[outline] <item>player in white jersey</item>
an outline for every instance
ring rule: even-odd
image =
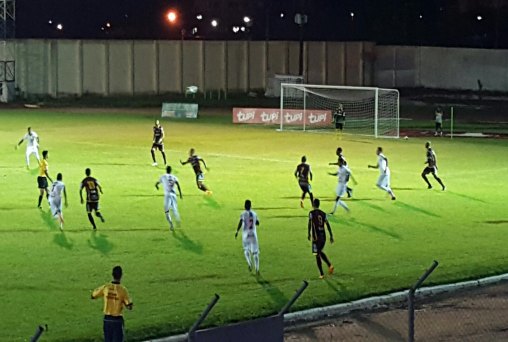
[[[25,157],[26,155],[26,161],[27,169],[29,169],[30,165],[30,156],[31,154],[35,154],[35,156],[38,162],[40,162],[39,151],[38,152],[39,142],[39,138],[36,132],[32,131],[30,126],[29,128],[28,126],[27,132],[15,147],[17,149],[26,139],[27,143],[26,152]]]
[[[376,184],[379,188],[389,193],[392,200],[395,200],[396,198],[390,186],[390,170],[388,166],[388,159],[384,156],[382,147],[378,147],[376,153],[378,157],[378,161],[377,165],[368,165],[369,168],[378,168],[380,172],[380,175]]]
[[[344,159],[339,159],[338,163],[339,165],[338,171],[335,173],[331,173],[329,174],[338,177],[338,184],[336,190],[336,197],[334,207],[331,213],[332,216],[339,205],[347,211],[349,211],[347,204],[340,199],[348,192],[348,182],[350,177],[356,185],[357,183],[352,174],[350,169],[347,166]]]
[[[177,200],[175,189],[175,184],[178,189],[179,195],[181,199],[182,197],[181,189],[177,177],[171,174],[172,169],[171,166],[166,166],[166,174],[162,175],[155,185],[156,188],[159,189],[159,184],[162,184],[164,191],[164,209],[166,218],[170,226],[170,230],[173,231],[174,229],[173,221],[169,212],[170,208],[173,213],[178,225],[180,222],[180,216],[178,211]]]
[[[51,189],[50,191],[49,200],[51,211],[54,217],[58,219],[60,225],[60,229],[63,229],[64,219],[63,220],[62,201],[62,193],[63,193],[65,201],[66,208],[68,204],[67,202],[67,198],[65,186],[62,180],[63,178],[62,174],[58,172],[56,181],[52,183]]]
[[[254,260],[254,264],[256,275],[259,275],[259,250],[256,227],[259,225],[259,221],[257,215],[251,208],[251,200],[246,200],[244,205],[245,211],[242,212],[235,236],[235,240],[237,238],[240,228],[242,228],[242,238],[244,253],[246,259],[248,264],[249,271],[253,270],[252,269],[252,259]]]
[[[442,128],[443,116],[443,111],[441,107],[439,105],[435,111],[435,131],[434,136],[436,136],[439,134],[441,137],[443,134]]]

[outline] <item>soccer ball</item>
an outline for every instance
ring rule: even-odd
[[[404,140],[408,140],[409,139],[407,135],[406,137],[405,135]]]

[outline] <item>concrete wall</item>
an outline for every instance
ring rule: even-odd
[[[376,46],[375,73],[375,84],[379,86],[396,88],[405,87],[420,87],[444,89],[477,90],[477,80],[481,80],[485,90],[496,91],[508,91],[508,50],[497,50],[429,47],[395,46]]]
[[[276,74],[297,74],[299,63],[299,42],[271,41],[158,41],[44,40],[15,40],[17,85],[23,95],[46,95],[55,96],[93,94],[105,96],[156,94],[172,92],[183,92],[188,85],[197,85],[201,91],[214,90],[225,90],[231,92],[246,92],[250,90],[265,89],[268,78]],[[375,48],[373,43],[355,42],[347,43],[325,42],[306,42],[304,48],[304,70],[308,83],[350,85],[371,85],[373,78],[373,61],[365,62],[364,53]]]

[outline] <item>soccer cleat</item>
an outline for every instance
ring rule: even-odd
[[[319,278],[320,279],[324,279],[325,278],[324,275],[320,275]]]
[[[302,199],[300,202],[301,209],[302,208],[303,210],[304,206],[304,203]]]
[[[93,226],[93,231],[95,232],[97,230],[96,226]]]
[[[347,191],[348,198],[351,198],[353,193],[353,189],[348,188]]]
[[[428,185],[428,189],[432,189],[432,185]]]
[[[252,270],[251,266],[249,264],[248,266],[248,271],[251,272]]]
[[[442,187],[442,191],[445,191],[446,187],[443,185]]]
[[[101,215],[100,218],[101,222],[103,222],[104,224],[105,220]]]
[[[391,200],[396,200],[396,197],[394,196],[392,196]]]
[[[260,272],[258,269],[256,272],[256,276],[260,277],[258,276],[260,276]]]
[[[334,272],[334,267],[335,266],[331,265],[328,270],[328,272],[331,276]]]
[[[213,193],[211,190],[207,190],[205,191],[206,195],[207,195],[211,196]]]
[[[155,162],[151,164],[153,165],[151,166],[157,166],[158,165],[157,162]]]

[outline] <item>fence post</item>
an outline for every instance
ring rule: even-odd
[[[438,265],[438,262],[434,260],[431,266],[418,280],[408,292],[408,342],[414,342],[415,334],[414,326],[415,320],[414,304],[415,298],[415,292],[435,269]]]
[[[196,331],[204,320],[205,320],[208,315],[220,298],[219,294],[215,294],[212,300],[205,309],[190,329],[188,333],[188,341],[193,341],[194,339],[194,335]]]
[[[308,286],[308,282],[304,280],[301,286],[285,306],[279,311],[278,315],[281,316],[285,314],[295,302],[301,295],[307,287]]]

